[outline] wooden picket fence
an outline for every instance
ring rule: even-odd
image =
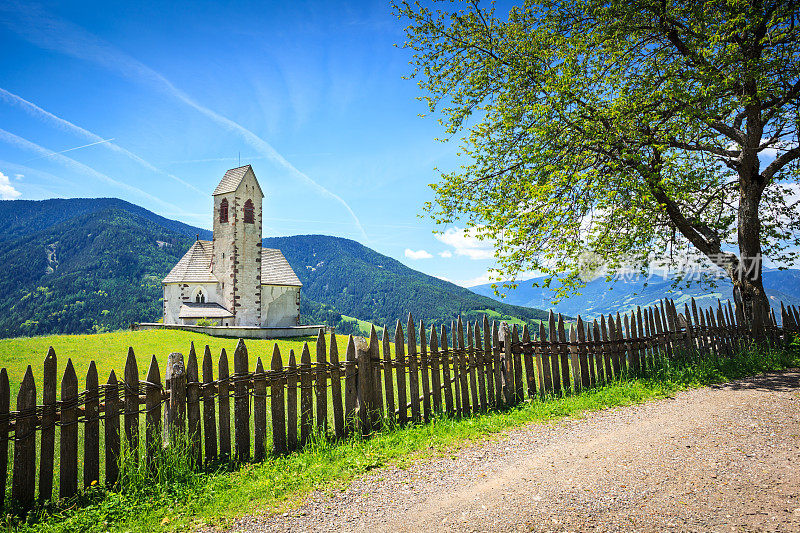
[[[563,317],[550,314],[547,326],[541,323],[537,331],[482,320],[464,325],[460,317],[448,328],[417,326],[410,315],[405,330],[398,321],[393,339],[385,327],[380,342],[374,327],[369,339],[350,337],[343,361],[338,352],[335,334],[318,333],[314,363],[306,343],[298,364],[292,351],[286,367],[276,344],[267,370],[259,357],[251,373],[246,345],[240,340],[233,355],[233,375],[224,349],[215,365],[207,345],[200,366],[193,344],[185,361],[181,353],[169,354],[163,383],[158,362],[153,355],[145,381],[140,379],[135,353],[129,348],[123,381],[112,372],[102,386],[93,361],[88,368],[82,393],[72,361],[68,361],[61,381],[60,400],[56,398],[57,360],[52,347],[44,361],[42,404],[37,406],[37,386],[29,366],[20,387],[15,411],[10,411],[10,389],[6,369],[0,370],[0,506],[7,490],[9,446],[13,441],[12,496],[19,510],[34,506],[38,477],[38,502],[53,499],[56,431],[59,437],[58,497],[67,498],[79,492],[79,430],[83,429],[83,488],[101,481],[100,430],[104,430],[104,483],[110,488],[117,486],[122,437],[131,451],[153,465],[156,450],[166,442],[169,431],[184,432],[190,444],[191,458],[197,468],[222,460],[261,461],[267,453],[283,454],[300,448],[315,436],[341,439],[356,431],[366,437],[386,423],[421,423],[435,416],[464,416],[517,404],[527,397],[578,391],[628,375],[645,374],[662,358],[727,356],[754,340],[777,346],[789,343],[800,330],[799,308],[783,306],[780,326],[772,313],[745,325],[741,309],[719,302],[716,309],[698,309],[693,299],[680,314],[671,300],[662,300],[659,305],[585,323],[580,316],[567,330]],[[144,418],[144,444],[139,443],[142,414]]]

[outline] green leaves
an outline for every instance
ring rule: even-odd
[[[800,213],[777,191],[798,181],[797,109],[800,104],[799,17],[797,4],[774,1],[752,5],[742,0],[668,3],[652,0],[575,2],[527,2],[502,16],[473,2],[446,2],[438,11],[405,2],[395,4],[395,13],[409,22],[406,47],[414,52],[413,72],[432,111],[437,112],[449,137],[460,133],[463,151],[471,161],[432,185],[436,199],[424,208],[436,222],[448,223],[460,218],[497,243],[500,280],[531,269],[549,272],[579,287],[578,260],[587,250],[601,257],[612,273],[627,263],[644,264],[655,256],[679,257],[673,252],[691,245],[712,259],[737,242],[737,229],[757,226],[764,252],[791,259],[798,256],[786,243],[799,243]],[[744,193],[759,206],[758,219],[738,216],[738,202]],[[778,144],[786,155],[772,174],[763,163]]]

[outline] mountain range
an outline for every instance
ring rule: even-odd
[[[133,204],[114,198],[92,199],[57,199],[38,201],[0,201],[0,257],[6,274],[0,279],[0,337],[54,333],[87,333],[128,327],[132,322],[155,321],[162,317],[161,281],[197,238],[210,239],[212,232],[168,219]],[[356,323],[342,319],[342,315],[381,324],[392,324],[397,320],[405,320],[409,311],[428,324],[449,322],[460,314],[472,319],[485,312],[495,319],[515,319],[531,323],[546,318],[546,312],[498,301],[417,271],[352,240],[321,235],[304,235],[263,239],[264,247],[280,248],[304,285],[301,302],[301,318],[307,323],[328,323],[344,333]]]
[[[674,276],[607,281],[601,277],[587,283],[577,294],[553,304],[553,289],[534,286],[545,278],[537,278],[518,282],[517,289],[503,289],[500,282],[497,287],[505,296],[496,295],[490,283],[469,288],[474,292],[513,305],[550,309],[568,315],[592,318],[605,314],[628,311],[639,306],[644,307],[654,304],[667,295],[674,300],[679,309],[693,297],[699,306],[708,307],[717,304],[717,300],[733,299],[732,284],[726,279],[717,279],[715,283],[698,281],[678,283]],[[764,269],[762,275],[764,286],[772,307],[780,318],[780,301],[792,305],[800,305],[800,270],[794,269],[779,270],[775,269]]]

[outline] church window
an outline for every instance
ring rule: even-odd
[[[220,204],[219,221],[222,223],[228,222],[228,203],[227,199],[223,199]]]
[[[205,303],[206,299],[202,289],[196,293],[195,300],[196,303]]]
[[[244,208],[244,223],[254,223],[254,206],[252,200],[248,199],[245,203]]]

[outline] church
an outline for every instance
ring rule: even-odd
[[[301,283],[280,250],[262,248],[262,200],[264,195],[251,166],[247,165],[227,171],[213,193],[213,241],[197,240],[163,280],[163,325],[193,325],[204,319],[218,326],[243,326],[269,328],[298,326]]]

